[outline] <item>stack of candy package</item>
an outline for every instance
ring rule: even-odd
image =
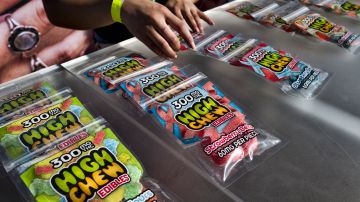
[[[0,131],[0,155],[2,164],[24,196],[27,201],[50,202],[81,201],[90,201],[94,202],[103,201],[171,201],[178,200],[163,191],[154,181],[147,177],[141,164],[115,134],[106,121],[100,118],[95,118],[87,108],[77,97],[71,96],[71,89],[59,90],[44,79],[38,82],[34,82],[27,86],[16,87],[12,86],[2,94],[1,103],[1,117],[8,117],[1,120]]]
[[[154,71],[139,75],[137,74],[125,81],[121,83],[121,87],[126,95],[143,110],[151,116],[163,127],[188,151],[200,161],[211,177],[223,183],[230,182],[236,175],[245,171],[247,165],[252,164],[254,159],[263,159],[276,149],[281,140],[257,128],[249,121],[240,107],[227,97],[202,73],[198,72],[191,66],[180,67],[174,64],[168,64],[163,66],[158,66]]]
[[[239,17],[256,21],[260,23],[280,28],[288,32],[293,32],[314,37],[321,40],[330,42],[348,50],[352,53],[357,54],[360,48],[360,41],[359,34],[353,33],[344,26],[332,22],[325,17],[318,13],[311,12],[310,9],[296,1],[291,1],[285,4],[269,3],[268,1],[260,0],[255,1],[242,1],[232,7],[227,9],[227,12],[231,13]],[[254,6],[261,7],[253,11]]]
[[[301,2],[305,4],[314,5],[323,8],[328,11],[336,13],[340,15],[344,15],[349,16],[355,18],[359,18],[360,16],[360,5],[350,1],[342,0],[298,0]]]
[[[255,39],[246,39],[241,34],[233,35],[223,30],[219,30],[203,40],[205,42],[197,46],[195,50],[202,55],[221,60],[235,66],[244,67],[269,80],[278,84],[279,87],[286,93],[299,96],[306,98],[312,98],[320,90],[322,85],[328,77],[328,73],[312,66],[284,51],[276,49],[265,43]]]

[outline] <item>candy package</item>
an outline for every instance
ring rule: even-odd
[[[119,83],[113,82],[129,74],[140,70],[150,65],[150,61],[146,59],[146,58],[139,54],[130,54],[126,56],[119,57],[111,61],[104,64],[99,65],[99,64],[92,65],[84,69],[83,70],[82,74],[93,81],[107,93],[114,93],[120,89]]]
[[[256,13],[261,14],[259,13],[265,12],[270,9],[273,9],[279,6],[278,4],[271,0],[256,0],[254,1],[241,1],[237,4],[226,10],[228,12],[233,14],[238,17],[248,19],[254,19],[254,15],[256,18],[257,14]]]
[[[143,166],[138,160],[119,139],[103,120],[98,120],[97,123],[87,127],[67,137],[63,137],[62,141],[52,146],[52,150],[13,169],[10,173],[18,187],[24,195],[27,200],[42,202],[90,201],[93,202],[102,201],[106,202],[119,201],[126,201],[130,202],[141,201],[172,201],[176,200],[162,190],[158,185],[145,175]]]
[[[262,14],[257,16],[255,20],[260,23],[266,25],[275,27],[283,30],[287,32],[293,32],[295,31],[289,22],[295,17],[293,16],[297,17],[309,11],[309,9],[296,1],[291,1],[281,6],[263,13]]]
[[[233,65],[236,66],[244,67],[273,82],[277,83],[285,93],[296,95],[306,98],[312,98],[320,89],[329,75],[327,72],[313,67],[299,59],[284,51],[275,49],[267,44],[254,39],[249,39],[245,45],[237,52],[234,53],[223,59]]]
[[[211,57],[216,59],[220,59],[235,51],[240,47],[246,42],[241,37],[235,36],[223,30],[219,30],[212,35],[201,43],[201,44],[197,46],[195,50],[199,52],[200,54]]]
[[[352,17],[359,18],[360,16],[360,4],[357,4],[353,2],[344,0],[299,0],[302,2],[306,4],[310,4],[324,8],[326,10],[342,15],[346,15]]]
[[[1,93],[0,104],[0,125],[23,116],[37,110],[43,106],[50,104],[70,94],[71,90],[69,89],[57,90],[51,85],[46,81],[38,82],[32,85],[24,87],[18,89],[11,87],[11,91],[5,90]]]
[[[337,45],[346,49],[355,54],[359,52],[360,42],[359,35],[354,33],[350,31],[345,27],[341,25],[338,25],[330,21],[323,16],[317,13],[310,13],[308,14],[299,16],[292,21],[291,24],[302,33],[305,33],[313,36],[319,39],[337,44]]]
[[[165,61],[151,66],[141,71],[129,75],[129,79],[121,83],[121,87],[124,93],[124,96],[132,101],[143,111],[148,107],[148,103],[155,99],[160,103],[164,102],[171,97],[168,96],[166,97],[158,97],[161,93],[172,88],[177,85],[183,82],[192,75],[195,75],[196,69],[188,67],[179,67],[175,65],[169,61]]]
[[[27,155],[33,152],[72,132],[77,130],[92,122],[94,119],[90,113],[76,97],[70,97],[72,98],[65,99],[48,107],[29,115],[13,121],[1,126],[0,131],[0,149],[2,162],[6,170],[9,170],[23,162],[28,160]]]
[[[205,40],[214,34],[217,30],[211,29],[207,29],[203,31],[205,32],[200,33],[192,32],[191,34],[193,38],[195,46],[197,47],[199,45]],[[188,50],[190,48],[188,44],[186,43],[185,39],[182,38],[179,34],[180,33],[175,32],[180,42],[181,46],[180,45],[180,50],[183,51]]]
[[[256,129],[245,120],[245,116],[241,108],[228,98],[211,82],[207,80],[205,74],[197,73],[175,87],[164,92],[157,97],[170,97],[164,102],[157,102],[155,97],[152,102],[148,102],[147,110],[149,114],[171,133],[183,144],[189,146],[184,148],[194,153],[194,156],[203,163],[210,175],[221,182],[225,182],[229,181],[231,177],[235,176],[235,170],[243,170],[237,166],[241,163],[248,164],[255,158],[256,159],[262,155],[262,153],[280,143],[279,139],[270,135],[267,133]]]

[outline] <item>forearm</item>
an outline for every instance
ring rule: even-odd
[[[75,29],[91,29],[108,25],[113,23],[111,15],[111,8],[112,0],[43,0],[44,7],[47,15],[49,19],[54,25]]]

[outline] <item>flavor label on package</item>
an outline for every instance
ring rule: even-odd
[[[149,65],[149,63],[146,58],[140,55],[136,54],[131,54],[131,55],[119,58],[111,62],[105,64],[99,67],[96,67],[85,72],[84,71],[84,75],[92,80],[106,92],[108,93],[112,93],[116,92],[120,89],[120,85],[115,81],[118,79],[125,76],[142,69]]]
[[[47,98],[57,93],[57,92],[49,83],[45,82],[40,82],[30,87],[9,95],[4,98],[0,99],[0,124],[14,120],[20,117],[30,113],[37,108],[42,106],[35,106],[28,110],[20,112],[19,110],[27,106],[31,105]],[[43,105],[52,103],[50,99],[47,103],[42,103]],[[11,114],[11,116],[6,116]]]
[[[324,17],[316,13],[311,14],[298,17],[293,23],[293,24],[303,32],[305,32],[318,38],[326,41],[330,41],[340,46],[340,47],[349,48],[353,46],[353,42],[359,38],[359,35],[353,33],[347,30],[344,26],[338,25],[328,20]]]
[[[287,80],[289,81],[292,88],[297,89],[302,88],[307,89],[312,82],[316,79],[320,71],[312,68],[307,64],[303,62],[297,58],[292,57],[291,54],[281,51],[276,50],[270,46],[264,43],[260,43],[254,47],[251,47],[246,54],[230,59],[230,63],[237,66],[244,66],[271,81],[276,82]]]
[[[80,136],[75,143],[72,142],[71,146],[65,147],[59,145],[70,145],[65,143],[71,140],[66,140],[58,145],[58,150],[45,158],[40,159],[25,168],[18,169],[21,179],[37,202],[62,202],[66,201],[91,202],[95,202],[102,201],[106,202],[121,201],[156,201],[157,199],[154,193],[150,190],[144,188],[140,181],[144,173],[142,166],[132,153],[126,148],[108,127],[99,131],[84,131],[79,133],[73,137]]]
[[[238,107],[228,99],[222,95],[214,94],[213,90],[208,88],[213,84],[209,82],[205,84],[200,84],[182,91],[170,99],[163,103],[154,104],[149,111],[160,123],[164,127],[172,133],[184,144],[190,144],[198,141],[201,137],[205,136],[209,133],[216,134],[229,124],[233,123],[234,118],[235,119],[243,118]]]
[[[122,83],[121,86],[125,93],[135,101],[139,105],[145,110],[149,107],[142,105],[147,101],[152,101],[159,103],[163,103],[170,99],[173,95],[166,95],[159,97],[163,92],[168,90],[172,88],[182,82],[183,82],[186,77],[184,73],[176,66],[169,66],[162,68],[152,72],[138,76],[128,81]]]
[[[92,116],[77,98],[73,97],[66,100],[59,104],[56,104],[41,110],[26,117],[19,119],[0,128],[0,144],[4,153],[9,160],[15,160],[46,145],[50,144],[56,140],[61,138],[66,135],[79,129],[88,124],[94,120]]]
[[[234,36],[231,34],[227,33],[223,33],[223,34],[217,37],[209,43],[200,48],[200,52],[205,55],[208,56],[218,59],[222,58],[231,53],[245,43],[246,41],[242,38],[238,36]]]

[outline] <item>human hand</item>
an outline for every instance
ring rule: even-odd
[[[192,48],[195,48],[195,44],[185,21],[182,20],[176,16],[168,9],[166,7],[152,1],[134,0],[126,0],[123,5],[121,13],[123,23],[128,28],[131,33],[158,55],[168,59],[177,57],[176,51],[180,50],[180,42],[172,29],[176,30],[187,42]]]
[[[12,15],[12,17],[21,24],[33,26],[41,33],[41,38],[37,47],[30,51],[22,54],[11,51],[7,46],[10,32],[9,28],[5,21],[4,16],[0,16],[0,58],[3,58],[0,61],[0,83],[31,73],[30,56],[35,54],[44,61],[45,64],[50,65],[61,63],[84,54],[84,52],[92,43],[92,33],[88,31],[77,31],[56,27],[49,22],[45,13],[42,2],[41,0],[34,0],[24,5],[15,11]],[[11,7],[18,3],[20,0],[8,0],[6,6]],[[3,4],[0,9],[4,10]]]
[[[188,25],[191,27],[192,31],[199,33],[204,31],[203,27],[201,24],[201,19],[211,25],[214,25],[214,22],[205,14],[201,11],[194,5],[193,0],[168,0],[165,6],[171,10],[175,15],[181,19],[185,19]]]

